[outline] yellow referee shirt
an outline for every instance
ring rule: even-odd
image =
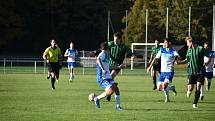
[[[59,55],[60,57],[62,53],[61,52],[60,48],[58,47],[54,49],[50,47],[48,47],[43,54],[44,55],[46,56],[50,63],[51,62],[58,62],[59,60]]]

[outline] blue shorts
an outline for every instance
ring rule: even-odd
[[[117,83],[112,79],[103,79],[105,80],[102,79],[98,81],[97,79],[97,81],[102,89],[104,90],[113,86],[114,83]]]
[[[205,74],[204,74],[207,79],[212,79],[213,77],[213,72],[205,72]]]
[[[159,82],[162,82],[171,83],[174,75],[174,72],[161,72],[159,80]]]
[[[73,68],[75,67],[76,62],[68,62],[68,68],[72,69]]]

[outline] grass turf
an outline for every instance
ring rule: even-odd
[[[50,80],[46,80],[46,74],[0,74],[0,120],[3,121],[40,121],[44,120],[49,121],[72,121],[102,121],[125,121],[129,120],[134,121],[159,121],[163,120],[168,121],[189,121],[193,120],[198,121],[215,121],[215,88],[212,84],[212,88],[210,92],[205,92],[205,101],[199,101],[199,109],[195,111],[192,107],[192,104],[194,96],[194,91],[190,98],[186,98],[186,76],[180,76],[176,74],[173,81],[178,92],[178,96],[174,97],[172,92],[170,92],[171,99],[171,103],[164,103],[163,92],[153,91],[151,77],[145,74],[141,75],[119,75],[116,79],[119,84],[121,92],[121,106],[126,109],[122,111],[115,111],[115,100],[113,96],[111,102],[107,102],[104,98],[101,102],[101,109],[96,109],[94,103],[88,101],[88,94],[94,92],[99,95],[102,91],[95,80],[95,75],[77,75],[74,82],[69,83],[68,79],[68,75],[61,75],[59,83],[56,84],[56,91],[51,90]]]

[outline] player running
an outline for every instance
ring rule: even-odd
[[[63,55],[68,58],[67,59],[67,60],[69,72],[70,75],[69,82],[72,82],[74,79],[74,69],[76,62],[75,63],[76,56],[78,53],[79,52],[75,49],[74,48],[74,44],[72,41],[70,44],[70,48],[66,50],[65,54]]]
[[[157,82],[157,73],[161,74],[160,73],[160,66],[161,62],[160,64],[160,59],[156,59],[154,63],[153,64],[152,68],[151,69],[151,75],[153,78],[153,83],[154,85],[153,90],[157,89],[156,80]],[[159,51],[162,47],[159,46],[160,42],[157,40],[155,40],[155,47],[152,48],[151,56],[150,57],[149,63],[150,65],[152,61],[155,57]]]
[[[159,80],[157,83],[157,88],[159,91],[163,91],[165,96],[165,102],[170,102],[169,94],[169,90],[173,90],[175,97],[177,93],[175,89],[175,86],[171,84],[174,74],[174,64],[175,60],[178,60],[179,55],[176,50],[172,48],[172,41],[169,39],[165,39],[164,42],[165,47],[160,50],[155,57],[150,65],[147,69],[147,72],[149,72],[152,66],[156,59],[161,59],[161,72]]]
[[[204,65],[208,65],[208,62],[204,62],[204,57],[209,57],[208,53],[202,46],[198,46],[195,39],[191,37],[187,37],[186,40],[188,48],[187,52],[186,59],[182,61],[177,62],[180,63],[187,63],[188,61],[188,85],[187,94],[188,98],[191,94],[192,90],[193,90],[195,85],[196,85],[195,97],[194,98],[193,104],[193,108],[196,109],[198,108],[197,105],[200,95],[200,90],[201,86],[204,82]]]

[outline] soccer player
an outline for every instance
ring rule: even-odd
[[[114,41],[112,41],[108,42],[108,48],[110,52],[110,66],[111,76],[113,80],[118,74],[123,67],[124,69],[126,65],[124,64],[123,63],[123,62],[125,58],[126,54],[131,57],[132,57],[133,59],[134,55],[131,50],[126,44],[122,42],[122,37],[120,33],[115,33],[114,36]],[[107,98],[108,102],[109,100],[110,102],[111,98],[109,95]]]
[[[160,59],[156,59],[154,63],[153,64],[152,68],[151,69],[151,75],[153,78],[153,83],[154,85],[153,90],[157,89],[156,81],[157,79],[156,75],[157,77],[157,72],[160,73]],[[155,47],[152,48],[151,57],[150,55],[149,65],[155,57],[156,55],[162,47],[159,46],[160,42],[157,40],[155,40]]]
[[[211,81],[213,77],[213,73],[214,61],[214,54],[213,54],[214,52],[210,50],[209,43],[210,42],[205,42],[204,44],[204,48],[205,48],[208,53],[209,51],[209,57],[210,58],[204,57],[204,63],[207,63],[207,61],[209,61],[208,63],[209,64],[205,65],[205,75],[204,73],[205,77],[206,89],[208,92],[210,89]],[[203,100],[204,98],[204,83],[202,83],[200,93],[201,91],[200,95],[200,99]],[[210,60],[208,60],[209,58]]]
[[[170,102],[169,94],[169,90],[171,90],[173,91],[175,96],[176,96],[177,92],[176,93],[175,86],[173,85],[171,85],[174,74],[174,61],[178,59],[179,55],[176,50],[172,48],[172,41],[169,39],[164,39],[164,43],[165,47],[160,49],[159,51],[148,68],[147,67],[147,72],[149,72],[152,66],[156,59],[161,59],[161,71],[159,81],[157,83],[157,88],[159,91],[163,91],[165,96],[165,102]]]
[[[198,108],[197,105],[200,95],[200,90],[201,86],[204,82],[204,65],[207,65],[208,63],[209,62],[204,63],[204,57],[206,57],[208,58],[209,56],[207,52],[202,46],[198,46],[196,43],[196,42],[195,38],[191,37],[186,37],[186,40],[188,48],[187,52],[186,59],[182,61],[178,61],[178,63],[183,63],[188,62],[188,83],[187,96],[189,97],[191,93],[194,88],[195,84],[196,86],[195,96],[194,99],[193,104],[193,108],[196,109]]]
[[[100,100],[105,97],[113,94],[114,93],[115,93],[116,105],[116,110],[122,110],[122,108],[120,106],[120,92],[116,82],[113,80],[110,74],[109,66],[109,54],[108,47],[106,43],[102,43],[101,46],[101,51],[97,58],[97,62],[96,66],[97,70],[97,81],[102,89],[106,90],[105,91],[99,95],[94,98],[95,104],[97,108],[100,108]]]
[[[47,64],[48,62],[48,70],[51,76],[51,82],[52,90],[55,90],[55,82],[57,78],[58,80],[59,76],[59,70],[62,63],[59,62],[61,62],[61,58],[62,56],[60,48],[57,46],[55,45],[57,44],[56,40],[52,39],[50,42],[51,46],[47,48],[46,49],[44,53],[43,54],[43,59],[46,60]]]
[[[70,82],[72,82],[74,79],[74,72],[75,62],[76,64],[75,60],[76,56],[78,53],[79,52],[75,49],[74,48],[74,44],[72,41],[70,44],[70,48],[66,50],[65,54],[64,55],[66,58],[67,56],[68,67],[70,76],[69,81]]]

